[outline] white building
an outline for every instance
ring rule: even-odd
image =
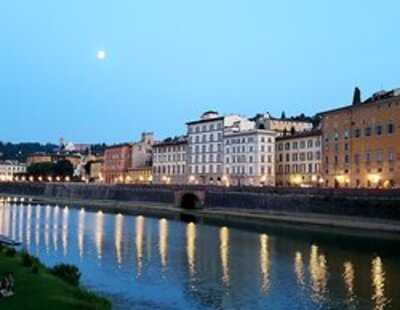
[[[153,184],[183,184],[187,183],[186,162],[187,139],[184,135],[180,137],[166,139],[153,145]]]
[[[222,181],[226,185],[233,185],[238,186],[242,185],[249,186],[275,186],[275,164],[274,160],[275,154],[275,140],[276,132],[269,130],[232,128],[232,130],[226,132],[224,136],[224,157],[225,161],[224,166],[225,174]]]
[[[322,153],[321,140],[321,131],[315,130],[288,136],[284,136],[276,138],[276,184],[279,186],[318,186],[323,183],[321,168]]]
[[[243,121],[243,123],[249,122],[244,118],[237,115],[220,116],[217,112],[212,111],[208,111],[201,116],[200,120],[193,121],[187,123],[188,149],[187,157],[188,175],[188,182],[192,184],[222,184],[223,170],[223,139],[225,128],[229,128],[237,122]]]
[[[0,182],[2,182],[13,181],[16,176],[16,175],[26,173],[27,165],[16,161],[10,161],[6,160],[8,161],[0,161]]]

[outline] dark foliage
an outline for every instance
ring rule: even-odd
[[[0,159],[5,160],[17,160],[22,162],[26,161],[27,156],[35,153],[42,152],[48,153],[53,152],[57,149],[57,146],[53,144],[28,143],[19,143],[15,144],[2,142],[0,140],[0,154]]]
[[[80,280],[81,274],[79,270],[76,266],[72,265],[64,264],[59,264],[50,269],[50,272],[54,275],[67,282],[75,286],[78,286]]]

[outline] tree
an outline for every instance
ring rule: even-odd
[[[71,177],[73,175],[74,169],[74,168],[71,162],[67,160],[60,160],[56,164],[55,163],[53,169],[55,177],[56,176],[64,177],[67,176]]]

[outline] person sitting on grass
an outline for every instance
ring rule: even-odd
[[[14,295],[13,288],[14,290],[14,278],[12,274],[13,273],[7,273],[3,278],[0,283],[0,295],[3,297],[9,297]]]

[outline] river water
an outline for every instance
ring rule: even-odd
[[[200,224],[163,219],[88,211],[81,207],[35,205],[17,202],[0,203],[0,234],[22,241],[27,250],[38,257],[48,266],[63,262],[77,265],[82,273],[82,281],[85,286],[111,299],[115,309],[400,309],[400,254],[395,244],[372,240],[320,236],[276,230],[255,232],[221,226]]]

